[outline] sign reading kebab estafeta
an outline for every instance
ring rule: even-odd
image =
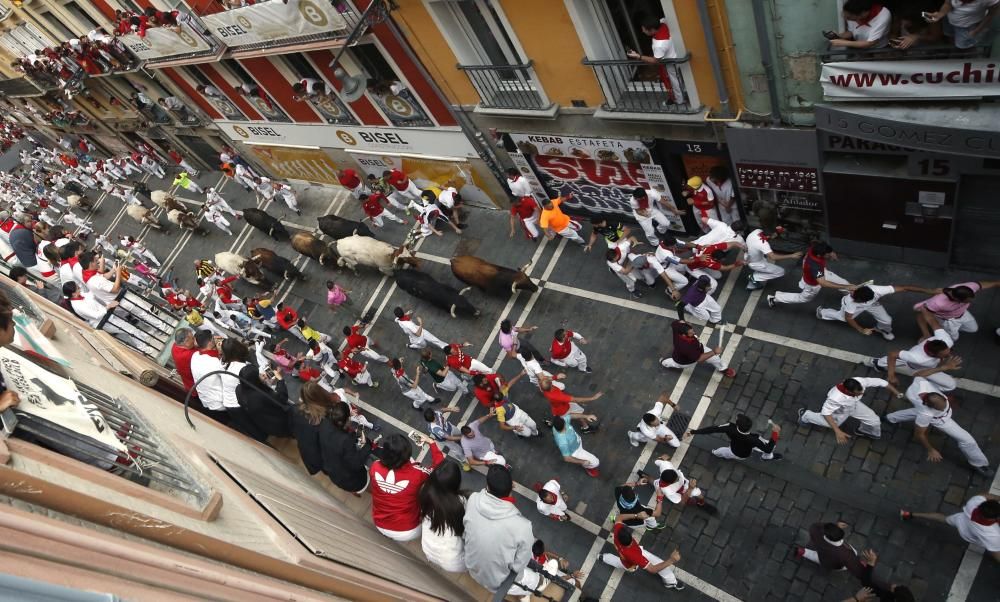
[[[821,81],[825,97],[832,100],[873,100],[955,98],[976,98],[1000,95],[1000,61],[983,59],[970,61],[952,60],[906,61],[860,61],[827,63],[822,66]]]
[[[201,17],[202,21],[207,25],[226,46],[233,47],[309,35],[322,34],[346,29],[347,23],[328,0],[287,0],[287,3],[279,2],[262,2],[248,6]]]

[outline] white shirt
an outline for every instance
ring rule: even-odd
[[[736,241],[740,240],[733,229],[729,225],[722,221],[710,218],[706,222],[710,231],[691,242],[696,245],[707,246],[724,242]]]
[[[869,387],[885,387],[889,384],[885,379],[873,378],[854,377],[854,380],[860,383],[862,387],[861,393],[856,396],[851,396],[841,392],[837,386],[832,387],[828,392],[826,400],[821,410],[821,415],[826,416],[847,413],[851,412],[864,394],[865,390]]]
[[[916,370],[937,367],[941,361],[941,358],[933,357],[927,354],[924,348],[925,344],[932,340],[941,340],[945,342],[950,349],[954,345],[954,341],[944,329],[938,329],[934,331],[933,336],[915,345],[909,349],[899,352],[899,358],[910,368]]]
[[[225,408],[236,408],[240,407],[236,394],[236,389],[240,382],[238,379],[220,374],[222,385],[222,403]],[[231,362],[226,368],[227,371],[238,376],[240,372],[247,364],[242,362]]]
[[[673,43],[672,39],[659,40],[654,37],[652,40],[652,51],[654,58],[661,59],[672,59],[677,58],[676,50]],[[661,18],[659,23],[667,23],[666,18]]]
[[[916,426],[926,428],[930,426],[939,426],[948,420],[952,415],[950,404],[946,402],[946,407],[940,411],[926,405],[921,397],[922,394],[935,393],[943,394],[936,386],[924,377],[916,377],[905,393],[907,398],[914,406],[918,413],[915,419]]]
[[[882,7],[878,13],[864,24],[860,24],[855,21],[847,20],[847,30],[852,34],[855,41],[878,41],[879,46],[884,45],[887,39],[891,22],[891,14],[888,8]]]
[[[950,0],[951,9],[947,16],[949,22],[952,26],[964,28],[974,27],[980,23],[985,17],[987,10],[997,5],[1000,0],[974,0],[970,2],[964,3],[957,0]]]
[[[855,316],[879,304],[882,297],[895,293],[897,291],[891,286],[883,286],[871,285],[867,287],[873,291],[874,295],[872,300],[865,302],[859,302],[853,299],[851,294],[844,294],[841,304],[842,308],[845,313]]]
[[[518,198],[521,198],[525,196],[532,196],[533,193],[531,185],[524,177],[518,176],[516,180],[512,179],[508,177],[507,182],[509,188],[512,195]]]
[[[438,197],[438,203],[442,206],[448,209],[452,209],[455,203],[454,196],[458,191],[452,186],[441,191]]]
[[[539,512],[545,516],[554,515],[564,515],[568,507],[561,494],[561,486],[554,478],[542,486],[542,491],[547,491],[554,494],[557,501],[553,504],[548,504],[539,496],[536,502],[536,506]]]
[[[87,321],[90,326],[96,328],[107,313],[107,309],[93,298],[90,293],[84,293],[80,299],[74,299],[70,301],[72,307],[78,316]]]
[[[746,260],[748,264],[759,264],[767,261],[767,255],[771,254],[773,251],[768,240],[764,240],[766,237],[762,229],[756,229],[749,234],[746,239],[747,250],[746,253]]]
[[[707,179],[706,183],[720,202],[728,203],[734,194],[732,181],[731,179],[727,179],[720,183],[718,183],[711,179]]]
[[[660,486],[658,476],[656,482],[660,490],[669,501],[673,503],[681,503],[682,499],[682,495],[681,491],[688,487],[689,482],[680,470],[667,460],[655,460],[659,475],[666,470],[673,470],[677,473],[678,477],[677,481],[667,486]]]
[[[961,537],[967,542],[981,546],[990,552],[1000,551],[1000,524],[984,525],[973,522],[971,518],[973,511],[986,500],[985,496],[980,495],[972,497],[965,505],[963,511],[949,516],[947,522],[955,527]]]
[[[116,298],[117,294],[113,290],[114,286],[113,282],[101,274],[95,274],[87,281],[87,285],[90,292],[95,300],[102,305],[105,306]]]
[[[220,373],[207,378],[196,386],[199,399],[205,408],[214,411],[224,410],[223,395],[224,387],[222,381],[223,377]],[[220,358],[198,351],[191,358],[191,371],[193,379],[197,382],[208,373],[219,370],[224,370]]]
[[[663,247],[658,245],[655,252],[655,259],[662,265],[668,267],[680,265],[680,261],[677,255],[672,251]]]

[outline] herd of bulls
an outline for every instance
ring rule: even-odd
[[[245,221],[276,241],[289,241],[295,251],[318,262],[322,266],[346,267],[357,273],[359,267],[372,268],[395,278],[398,287],[410,294],[450,313],[452,317],[474,317],[480,313],[464,294],[474,286],[489,295],[506,296],[517,290],[537,291],[538,287],[526,274],[527,265],[517,270],[496,265],[474,256],[457,256],[451,259],[451,271],[457,279],[470,286],[460,290],[439,281],[427,273],[419,271],[420,261],[406,245],[398,247],[375,238],[366,224],[330,215],[318,217],[319,230],[334,241],[329,242],[310,232],[303,231],[291,232],[278,219],[259,209],[249,208],[242,211]],[[232,252],[216,253],[215,263],[222,270],[241,277],[253,284],[267,287],[271,285],[267,273],[282,278],[306,279],[290,260],[267,248],[255,248],[248,258]]]

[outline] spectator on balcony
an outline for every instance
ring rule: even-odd
[[[237,92],[246,97],[252,99],[259,99],[270,110],[274,112],[275,108],[270,98],[257,84],[244,82],[233,87]]]
[[[226,96],[215,86],[203,84],[196,86],[196,91],[209,98],[226,99]]]
[[[164,109],[173,113],[184,122],[197,121],[197,117],[193,114],[183,102],[175,96],[162,97],[157,100],[157,104]]]
[[[657,19],[653,17],[649,17],[642,22],[641,27],[643,33],[652,38],[652,56],[645,56],[634,50],[630,50],[626,53],[629,58],[657,65],[659,78],[667,92],[668,100],[663,104],[679,104],[684,102],[684,94],[676,64],[667,64],[662,60],[670,60],[678,58],[675,46],[671,38],[670,30],[665,18]]]
[[[887,45],[892,17],[889,9],[871,0],[846,0],[843,6],[842,13],[847,25],[847,30],[838,34],[830,42],[831,48],[845,48],[860,49],[879,48]]]
[[[970,48],[980,44],[983,33],[988,30],[1000,4],[1000,0],[944,0],[938,11],[929,14],[926,19],[930,22],[937,22],[947,17],[943,24],[944,28],[944,34],[953,38],[955,47],[962,49]]]
[[[931,45],[940,43],[943,38],[942,24],[938,22],[929,22],[921,16],[918,10],[907,9],[909,12],[902,14],[895,22],[893,28],[893,34],[890,40],[890,46],[896,49],[903,50],[919,45]]]
[[[295,93],[293,97],[297,101],[305,100],[324,99],[328,97],[332,92],[328,86],[320,80],[309,78],[304,78],[293,84],[292,88]]]

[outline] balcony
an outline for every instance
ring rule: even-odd
[[[857,61],[905,61],[951,59],[986,58],[991,55],[991,45],[976,46],[965,49],[959,49],[952,45],[938,45],[916,46],[903,50],[889,47],[864,49],[842,48],[829,49],[818,54],[821,63]]]
[[[623,59],[617,60],[593,60],[584,58],[582,62],[593,69],[606,99],[601,109],[610,113],[624,113],[673,115],[693,115],[701,112],[701,107],[692,106],[688,91],[688,85],[681,67],[690,61],[690,53],[681,58],[661,60],[658,65],[636,60]]]
[[[287,2],[261,2],[248,6],[201,16],[202,20],[217,39],[231,50],[232,56],[238,58],[244,53],[251,55],[269,54],[271,50],[295,46],[300,50],[329,47],[333,42],[347,38],[360,21],[360,16],[344,3],[327,0],[312,1],[305,3],[300,0],[287,0]]]
[[[554,112],[554,104],[548,101],[541,91],[537,89],[531,61],[525,64],[500,66],[492,65],[457,65],[458,69],[465,72],[478,92],[481,99],[479,107],[487,112]]]
[[[153,68],[189,64],[214,60],[221,55],[223,47],[206,32],[184,22],[176,28],[158,27],[147,29],[143,38],[133,32],[118,38],[132,53],[145,62],[145,66]]]

